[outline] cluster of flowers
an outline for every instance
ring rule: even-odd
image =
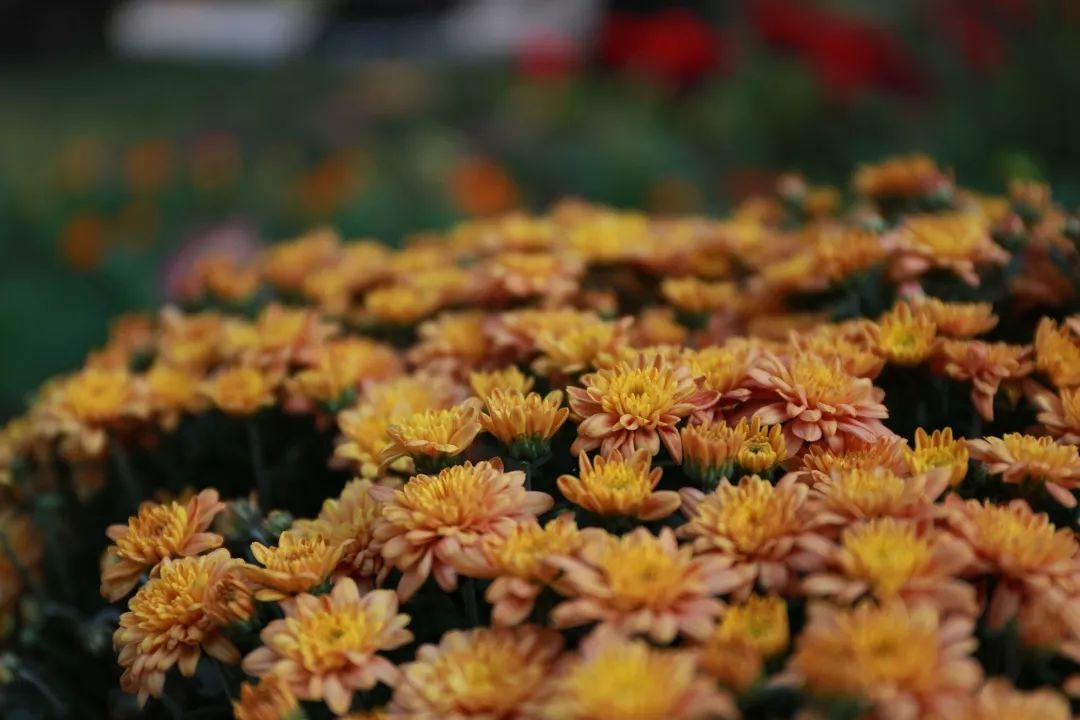
[[[108,529],[100,569],[100,595],[125,607],[113,636],[126,692],[170,705],[226,702],[171,690],[214,666],[241,720],[281,720],[325,716],[413,718],[589,718],[826,717],[961,720],[1066,720],[1080,691],[1080,550],[1075,533],[1080,473],[1080,315],[1075,315],[1078,221],[1053,204],[1045,186],[1020,182],[1002,199],[962,190],[927,158],[913,157],[858,169],[855,204],[841,210],[838,191],[786,176],[775,195],[746,202],[728,219],[654,218],[570,201],[541,217],[514,215],[411,239],[398,251],[370,241],[344,243],[325,229],[268,249],[254,267],[212,257],[192,269],[190,297],[213,307],[124,318],[81,370],[44,385],[26,415],[5,427],[0,444],[4,489],[0,605],[9,625],[20,623],[20,595],[33,595],[43,544],[22,506],[49,484],[66,483],[78,503],[106,494],[135,514]],[[152,466],[200,417],[248,433],[242,459],[215,488],[185,466],[191,448]],[[310,465],[289,465],[301,433],[327,440]],[[171,497],[143,498],[164,486],[162,465],[181,475]],[[266,442],[271,423],[289,433]]]

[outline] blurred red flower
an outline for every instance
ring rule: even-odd
[[[729,58],[728,48],[719,32],[701,18],[685,8],[671,8],[647,15],[624,13],[614,13],[607,17],[601,30],[599,47],[603,62],[618,68],[643,71],[673,85],[682,85],[694,81],[711,72],[726,70]]]

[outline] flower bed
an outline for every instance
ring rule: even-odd
[[[871,717],[876,718],[1069,718],[1080,658],[1080,552],[1075,534],[1080,467],[1080,319],[1077,303],[1079,221],[1053,204],[1047,187],[1018,182],[1004,198],[968,193],[928,158],[912,157],[857,169],[854,203],[841,208],[839,192],[785,177],[775,195],[750,200],[728,218],[654,217],[575,202],[560,203],[545,216],[508,215],[410,239],[400,251],[320,230],[266,250],[252,266],[213,256],[196,263],[184,287],[191,306],[121,318],[82,369],[44,384],[26,413],[2,430],[0,600],[6,636],[1,700],[63,716],[148,714],[285,720],[302,717],[521,718]]]

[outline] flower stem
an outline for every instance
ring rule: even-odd
[[[252,461],[253,472],[257,492],[259,509],[264,514],[269,511],[271,504],[271,489],[267,475],[262,447],[255,418],[251,417],[247,423],[247,432]]]
[[[132,508],[137,509],[142,499],[141,485],[134,471],[130,456],[122,442],[109,435],[108,443],[110,452],[119,478]]]
[[[214,658],[211,663],[215,669],[215,673],[220,684],[223,692],[227,699],[232,700],[231,686],[224,669],[222,662]]]

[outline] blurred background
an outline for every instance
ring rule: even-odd
[[[110,316],[151,307],[175,295],[178,273],[208,249],[249,256],[261,245],[328,223],[350,238],[372,236],[387,240],[518,207],[539,210],[566,194],[656,212],[721,212],[749,195],[769,190],[778,172],[798,168],[812,181],[845,187],[854,164],[910,151],[930,152],[967,186],[997,192],[1012,175],[1045,179],[1069,206],[1080,200],[1080,1],[964,0],[679,2],[666,0],[0,0],[0,419],[15,413],[44,376],[76,366],[90,346],[103,341]]]

